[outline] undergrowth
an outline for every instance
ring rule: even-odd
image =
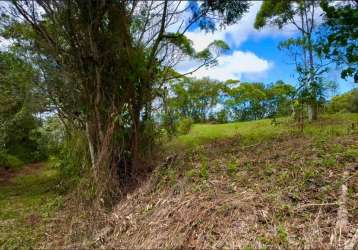
[[[306,124],[302,134],[288,118],[277,119],[278,123],[273,126],[270,120],[213,125],[203,124],[194,124],[188,134],[177,137],[166,145],[164,156],[175,155],[157,166],[148,183],[129,194],[112,211],[104,211],[90,206],[96,192],[91,184],[94,180],[88,175],[77,180],[69,199],[63,201],[63,191],[57,187],[62,186],[60,179],[67,175],[58,171],[64,163],[82,159],[76,153],[60,155],[52,164],[56,169],[46,169],[43,175],[24,180],[16,179],[15,183],[0,187],[0,215],[3,225],[0,229],[0,243],[9,246],[34,246],[44,233],[48,233],[48,237],[40,242],[43,248],[72,247],[102,247],[143,248],[169,248],[194,246],[198,248],[219,247],[251,249],[264,248],[324,248],[336,215],[339,190],[342,183],[342,172],[349,167],[353,174],[352,166],[358,158],[357,131],[351,129],[351,123],[358,122],[358,114],[338,114],[322,117],[319,121]],[[357,224],[356,175],[348,180],[348,210],[352,216],[350,223]],[[98,241],[97,236],[101,229],[106,229],[105,240]],[[304,205],[328,203],[333,205],[318,207]],[[81,145],[81,137],[72,145]],[[56,221],[50,222],[57,210]],[[41,218],[42,223],[37,223],[37,218]]]
[[[11,169],[12,170],[19,169],[24,163],[17,157],[13,155],[5,153],[0,151],[0,168],[7,170]]]
[[[58,171],[45,166],[40,169],[36,169],[29,174],[18,176],[6,183],[0,185],[0,248],[7,249],[28,249],[34,247],[38,241],[42,238],[45,231],[46,221],[51,220],[54,211],[60,208],[63,203],[63,192],[58,185],[60,181]]]

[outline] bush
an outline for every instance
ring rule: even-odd
[[[141,142],[140,145],[142,152],[147,153],[151,153],[153,149],[154,149],[156,145],[160,144],[161,140],[165,137],[165,131],[158,126],[153,120],[146,120],[143,125],[144,127],[141,138]]]
[[[168,114],[164,114],[162,119],[163,119],[162,125],[165,130],[166,130],[168,137],[171,137],[177,133],[177,123],[178,118],[174,115],[170,113]]]
[[[15,169],[21,167],[24,163],[19,159],[15,156],[8,154],[4,152],[0,152],[0,167],[7,169]]]
[[[0,134],[0,140],[1,150],[6,153],[15,157],[26,163],[28,163],[41,160],[45,160],[47,157],[46,152],[41,150],[41,145],[39,145],[41,139],[41,135],[38,131],[41,125],[41,120],[33,115],[27,108],[22,108],[21,110],[14,114],[10,116],[10,118],[2,116],[0,118],[1,129]]]
[[[330,113],[334,113],[343,112],[341,113],[347,112],[351,112],[353,113],[358,112],[358,89],[354,89],[350,91],[341,95],[336,96],[332,98],[327,107],[327,111]]]
[[[227,123],[228,121],[228,111],[224,109],[220,111],[217,114],[217,118],[216,118],[218,123],[222,123],[220,124]]]
[[[179,121],[177,130],[179,133],[180,134],[188,134],[190,130],[193,123],[193,120],[190,118],[181,118]]]
[[[91,166],[89,153],[87,139],[83,131],[72,131],[70,136],[68,134],[58,146],[58,152],[50,156],[49,159],[50,164],[53,168],[57,168],[59,171],[61,176],[69,181],[69,183],[78,181],[86,169]]]

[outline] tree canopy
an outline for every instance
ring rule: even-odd
[[[357,46],[358,32],[358,1],[348,1],[345,3],[337,3],[333,5],[328,1],[321,1],[320,5],[324,12],[324,23],[321,32],[322,43],[318,50],[325,55],[327,59],[329,59],[333,61],[342,68],[341,75],[342,78],[352,77],[357,84],[358,80],[358,50]]]

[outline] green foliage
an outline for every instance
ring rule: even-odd
[[[207,115],[214,106],[218,103],[222,86],[220,82],[207,78],[199,79],[193,79],[187,78],[172,84],[170,89],[173,93],[172,97],[167,98],[166,103],[167,107],[167,111],[165,115],[173,117],[187,117],[191,118],[195,122],[200,122],[204,121],[208,119]]]
[[[15,169],[21,167],[23,164],[23,162],[15,156],[0,151],[0,168],[11,169]]]
[[[241,83],[237,86],[238,81],[231,80],[223,83],[205,78],[197,80],[188,78],[170,85],[169,91],[173,94],[164,100],[165,105],[163,117],[163,122],[168,131],[175,131],[174,126],[177,122],[179,117],[190,117],[195,123],[202,122],[213,122],[224,123],[234,120],[246,120],[261,119],[265,117],[282,116],[286,116],[290,114],[291,110],[290,106],[294,91],[294,87],[281,81],[266,86],[261,83]],[[217,107],[221,105],[221,110]]]
[[[41,136],[37,131],[42,122],[36,117],[36,113],[41,111],[45,101],[41,91],[35,85],[36,73],[32,66],[21,59],[15,53],[5,52],[0,52],[0,59],[1,63],[0,68],[0,149],[8,153],[17,157],[25,162],[29,162],[39,160],[46,158],[46,152],[42,150],[40,143]]]
[[[192,12],[191,21],[195,20],[198,26],[202,29],[209,31],[214,31],[219,25],[221,29],[223,26],[233,24],[237,22],[241,17],[249,8],[249,2],[240,0],[222,0],[220,1],[190,1],[189,6]]]
[[[281,43],[279,49],[285,49],[291,57],[293,62],[296,66],[299,84],[295,94],[300,103],[308,106],[308,117],[310,121],[317,120],[318,116],[319,108],[324,100],[324,93],[330,82],[322,77],[328,70],[327,66],[322,62],[320,53],[317,50],[317,43],[315,40],[316,24],[314,12],[320,2],[314,1],[287,1],[281,0],[277,1],[271,0],[265,0],[261,6],[255,21],[255,28],[260,29],[269,23],[281,28],[290,24],[294,26],[298,33],[298,37],[289,39]]]
[[[324,12],[324,23],[322,28],[321,37],[320,36],[321,42],[318,49],[321,54],[325,55],[326,59],[329,59],[335,62],[340,66],[344,65],[340,76],[345,79],[348,77],[352,77],[357,84],[358,80],[358,69],[357,65],[358,61],[357,46],[356,42],[358,38],[357,32],[358,6],[357,2],[352,1],[348,1],[344,4],[338,3],[333,4],[329,1],[320,1],[320,5]]]
[[[177,131],[180,133],[178,134],[184,135],[189,133],[191,128],[193,124],[193,120],[190,118],[185,118],[185,117],[180,119],[178,124]]]
[[[216,117],[216,121],[219,123],[223,124],[228,122],[229,121],[229,117],[228,110],[224,109],[220,110],[218,113],[217,111]]]
[[[279,240],[280,240],[280,244],[287,245],[288,243],[288,234],[285,228],[281,223],[277,228],[277,232]]]
[[[209,178],[209,169],[208,162],[206,159],[201,162],[200,171],[199,173],[200,177],[206,180]]]
[[[170,113],[164,113],[161,118],[162,118],[162,125],[165,130],[167,133],[169,137],[171,137],[177,133],[177,117]]]
[[[332,113],[343,112],[341,113],[348,112],[358,113],[358,90],[356,89],[348,92],[337,96],[333,97],[328,104],[327,109],[328,112]]]
[[[240,83],[239,87],[229,88],[226,91],[228,97],[225,102],[225,104],[231,112],[235,120],[250,120],[261,119],[265,117],[282,116],[287,116],[290,112],[290,104],[292,101],[292,96],[294,92],[294,88],[292,86],[281,81],[275,82],[277,83],[266,86],[261,83]]]
[[[71,182],[75,183],[80,180],[86,170],[91,166],[87,139],[83,131],[73,130],[71,134],[67,134],[64,138],[57,142],[57,146],[58,151],[50,157],[50,165],[54,168],[58,170],[60,174],[69,186]]]
[[[43,222],[52,217],[54,213],[63,203],[63,191],[57,188],[60,181],[60,177],[57,171],[46,166],[42,166],[40,169],[32,170],[35,171],[24,175],[13,178],[9,184],[0,184],[0,220],[3,224],[0,228],[0,249],[33,249],[42,238],[46,230]]]
[[[176,33],[169,32],[169,27],[185,12],[173,6],[172,1],[165,1],[161,4],[144,2],[140,4],[117,1],[105,5],[94,2],[87,4],[81,2],[56,0],[48,4],[14,1],[10,3],[13,11],[7,12],[6,8],[1,8],[1,32],[6,38],[15,40],[10,47],[29,59],[41,73],[38,77],[38,85],[45,90],[48,98],[57,111],[76,128],[81,129],[87,128],[89,140],[94,143],[94,157],[102,156],[103,147],[108,147],[108,159],[101,162],[108,165],[100,169],[112,168],[119,155],[125,152],[129,165],[136,167],[138,158],[153,142],[157,131],[152,121],[151,106],[163,88],[163,83],[168,81],[168,73],[175,77],[179,75],[169,69],[183,56],[198,59],[205,66],[213,65],[220,54],[228,50],[228,46],[222,41],[215,41],[202,51],[197,53],[192,46],[192,42],[183,34],[197,21],[203,24],[214,16],[215,22],[225,25],[235,23],[249,7],[248,2],[236,1],[206,2],[199,5],[198,13],[194,13],[195,19],[186,20]],[[71,152],[65,152],[63,148],[60,161],[63,169],[76,169],[67,161],[66,157],[72,158]],[[107,133],[113,133],[114,140],[104,142]],[[209,26],[199,25],[203,29]],[[146,113],[143,117],[142,110]],[[63,141],[66,145],[67,138]]]
[[[161,143],[164,136],[163,130],[162,129],[154,120],[150,119],[147,119],[143,124],[144,127],[141,139],[141,148],[142,152],[151,153],[152,153],[153,149]]]
[[[295,13],[295,11],[292,5],[292,1],[278,0],[280,1],[269,0],[265,0],[261,6],[260,10],[257,14],[254,25],[256,29],[262,28],[263,27],[269,23],[276,25],[280,28],[282,28],[290,19]]]
[[[239,136],[241,143],[245,145],[258,143],[269,139],[276,138],[280,135],[296,132],[292,128],[291,118],[278,118],[279,125],[273,126],[270,119],[230,123],[226,124],[194,124],[188,135],[179,136],[172,141],[171,141],[168,147],[176,147],[193,148],[215,140],[231,138]],[[350,113],[338,113],[340,114],[328,115],[321,115],[322,122],[328,124],[323,127],[319,122],[310,124],[304,127],[304,135],[305,135],[315,138],[330,137],[340,135],[347,135],[347,128],[353,122],[358,122],[358,115]],[[342,122],[348,125],[346,126],[342,126]]]
[[[344,152],[344,156],[350,159],[355,160],[353,159],[358,158],[358,149],[354,148],[349,148]]]
[[[237,172],[238,166],[236,163],[231,163],[227,164],[227,171],[229,174],[233,174]]]
[[[184,35],[178,32],[176,33],[169,33],[165,35],[165,38],[171,43],[177,47],[185,54],[189,56],[193,56],[195,55],[195,51],[193,47],[192,46],[192,41],[190,40]]]

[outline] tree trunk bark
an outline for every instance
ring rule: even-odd
[[[91,162],[93,170],[95,167],[95,156],[93,143],[91,138],[89,126],[88,122],[86,122],[86,135],[88,142],[89,149],[90,153]]]
[[[140,120],[140,110],[139,105],[134,105],[133,110],[132,122],[133,122],[132,132],[131,145],[131,166],[133,169],[137,169],[139,164],[139,146]]]
[[[309,103],[307,107],[308,113],[308,120],[311,121],[309,122],[314,121],[318,119],[317,104],[314,102],[310,103]]]
[[[308,120],[310,123],[313,119],[313,109],[312,104],[308,104],[307,107]]]

